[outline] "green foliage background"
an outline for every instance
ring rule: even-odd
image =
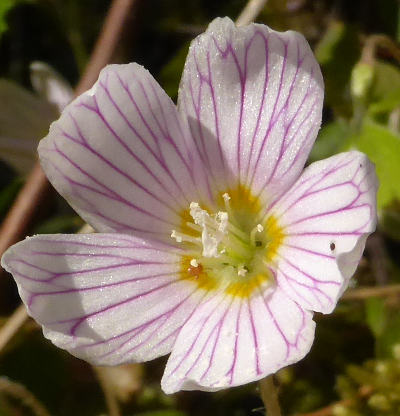
[[[306,36],[313,48],[323,71],[326,87],[326,96],[323,125],[309,162],[352,148],[365,152],[376,165],[380,186],[378,197],[379,223],[377,234],[369,244],[354,281],[354,286],[381,286],[400,283],[400,45],[400,6],[396,0],[270,0],[257,19],[277,30],[297,29]],[[400,415],[400,297],[394,293],[381,298],[371,297],[360,300],[342,300],[332,316],[315,316],[318,322],[315,342],[310,354],[301,362],[278,373],[281,401],[285,414],[301,414],[334,403],[330,414],[346,416]],[[0,77],[13,81],[30,90],[29,63],[39,59],[51,64],[72,84],[76,83],[87,61],[110,3],[106,0],[0,0]],[[35,415],[30,405],[14,392],[1,387],[11,381],[25,387],[55,416],[106,415],[105,401],[95,374],[90,366],[57,349],[44,339],[38,327],[30,321],[0,354],[0,416]],[[176,98],[180,76],[190,40],[205,29],[213,17],[227,15],[234,19],[246,4],[245,0],[138,0],[134,16],[129,22],[115,58],[118,62],[136,61],[150,70],[172,98]],[[136,377],[140,384],[121,403],[124,415],[149,416],[219,415],[240,416],[263,413],[256,383],[213,394],[188,392],[166,397],[161,391],[159,385],[165,358],[142,366]],[[36,219],[30,233],[76,232],[83,223],[60,198],[52,194]],[[24,181],[4,158],[0,165],[0,214],[3,218]],[[18,297],[12,280],[4,274],[0,277],[0,324],[4,323],[18,303]],[[137,368],[128,367],[127,372],[138,372]]]

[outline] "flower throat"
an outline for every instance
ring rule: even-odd
[[[275,218],[271,216],[259,222],[259,203],[242,192],[233,195],[233,202],[229,192],[222,195],[223,209],[214,213],[200,206],[199,202],[190,202],[189,213],[183,216],[181,231],[172,230],[171,237],[186,248],[186,255],[182,263],[182,277],[186,280],[190,280],[207,289],[214,289],[221,288],[228,293],[242,297],[250,295],[254,289],[262,285],[269,285],[273,282],[271,270],[272,261],[283,238],[282,228],[278,227]]]

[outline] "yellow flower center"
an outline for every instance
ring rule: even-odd
[[[202,204],[195,201],[190,203],[190,208],[182,213],[182,224],[179,230],[172,230],[171,237],[184,247],[187,255],[182,258],[181,278],[192,282],[205,290],[221,289],[231,296],[248,297],[257,289],[269,287],[274,282],[271,270],[278,249],[284,238],[284,233],[277,220],[274,216],[260,217],[261,203],[242,187],[236,190],[223,193],[218,199],[218,205],[213,212]]]

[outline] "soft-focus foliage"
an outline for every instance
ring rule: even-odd
[[[349,149],[357,149],[366,153],[376,164],[380,182],[378,244],[371,243],[354,280],[354,287],[395,284],[400,282],[400,91],[399,6],[397,0],[270,0],[257,20],[277,30],[297,29],[309,40],[322,68],[326,89],[323,125],[309,161],[315,161]],[[281,371],[278,376],[281,387],[282,406],[286,414],[308,412],[336,402],[332,414],[347,416],[399,415],[399,390],[400,298],[395,290],[391,295],[363,300],[343,300],[332,316],[318,318],[316,340],[309,356],[296,366]],[[48,62],[72,83],[76,81],[86,62],[109,4],[108,0],[47,0],[24,1],[0,0],[0,77],[33,91],[29,76],[29,63],[38,60]],[[205,29],[213,17],[227,15],[234,19],[245,4],[245,0],[189,0],[185,2],[174,0],[147,0],[138,2],[135,19],[128,27],[116,56],[115,62],[137,61],[149,68],[171,97],[176,98],[179,80],[190,40]],[[89,366],[56,349],[42,338],[40,330],[29,322],[0,355],[0,376],[25,386],[56,416],[87,416],[106,414],[106,407],[97,379]],[[166,397],[160,390],[159,381],[166,360],[161,360],[143,366],[143,373],[135,373],[140,385],[122,405],[125,416],[248,415],[261,406],[255,384],[210,395],[196,392]],[[51,197],[37,217],[32,232],[74,232],[82,225],[81,220],[57,197]],[[4,216],[25,178],[12,168],[12,160],[4,160],[0,165],[0,215]],[[24,400],[0,389],[0,415],[34,414]],[[1,275],[0,288],[0,307],[3,324],[19,301],[10,280]],[[376,33],[386,36],[374,40]]]

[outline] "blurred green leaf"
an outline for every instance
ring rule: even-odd
[[[1,0],[0,3],[0,37],[8,28],[7,20],[7,16],[8,12],[21,0]]]
[[[179,84],[190,43],[188,41],[162,69],[159,76],[160,82],[162,86],[169,96],[173,99],[177,98]]]
[[[374,68],[374,81],[371,90],[371,97],[372,101],[380,101],[385,98],[392,96],[394,92],[400,91],[400,73],[399,69],[395,66],[391,64],[377,60],[375,63]]]
[[[3,216],[11,205],[21,187],[22,187],[23,182],[22,178],[17,177],[13,180],[4,188],[0,190],[0,216]]]
[[[378,115],[382,113],[388,113],[397,108],[400,107],[400,89],[396,89],[387,93],[382,99],[375,102],[369,105],[368,112],[370,116]]]
[[[371,121],[367,120],[364,124],[360,133],[357,137],[354,137],[354,145],[361,151],[367,154],[370,159],[375,163],[376,169],[380,184],[378,192],[378,207],[381,208],[387,205],[391,202],[396,199],[400,200],[400,136],[396,135],[387,128]]]
[[[388,319],[384,329],[376,341],[376,354],[378,358],[389,358],[393,356],[393,346],[400,344],[400,311],[396,310],[390,314],[390,319]]]
[[[41,224],[34,229],[34,234],[51,234],[63,232],[74,232],[84,225],[84,223],[82,219],[76,215],[63,215],[52,218]]]
[[[315,52],[317,59],[321,65],[325,83],[326,103],[338,114],[346,117],[350,117],[352,112],[352,104],[349,90],[349,86],[352,69],[359,58],[360,53],[360,49],[357,31],[352,26],[339,21],[334,21],[329,26],[325,34],[317,45]]]
[[[385,305],[385,301],[380,298],[370,298],[365,301],[366,318],[366,322],[370,328],[375,337],[379,337],[383,333],[387,320],[387,315]]]
[[[338,152],[344,147],[345,147],[350,136],[350,128],[349,124],[341,120],[337,120],[326,125],[322,127],[320,131],[317,139],[312,149],[310,156],[310,161],[314,161],[323,159],[329,157]]]

